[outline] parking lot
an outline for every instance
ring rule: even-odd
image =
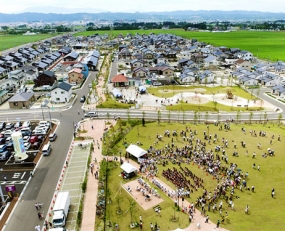
[[[64,170],[64,176],[59,181],[60,187],[60,191],[69,191],[71,196],[71,204],[70,209],[67,220],[66,227],[64,227],[70,231],[76,230],[76,226],[77,214],[79,209],[80,201],[82,197],[82,192],[81,185],[84,180],[86,172],[88,168],[87,164],[91,146],[89,142],[83,141],[85,142],[76,142],[71,146],[71,150],[68,161],[68,166]],[[84,147],[79,146],[80,143]]]

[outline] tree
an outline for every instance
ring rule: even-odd
[[[197,115],[197,111],[194,111],[194,114],[193,121],[196,126],[198,117]]]
[[[238,124],[241,117],[241,114],[240,110],[237,110],[236,117],[236,124]]]
[[[182,111],[183,125],[185,123],[185,119],[186,115],[184,110],[182,110]]]
[[[205,122],[207,122],[209,118],[209,112],[207,110],[205,113]]]
[[[199,109],[198,114],[198,123],[200,123],[201,115],[201,111]]]
[[[264,117],[263,115],[264,119],[264,126],[266,124],[267,120],[267,112],[264,112]]]
[[[129,203],[130,203],[129,208],[130,216],[131,220],[131,224],[135,223],[134,222],[133,218],[134,220],[135,210],[135,206],[136,202],[134,200],[130,200]]]
[[[127,114],[128,123],[130,123],[131,118],[130,115],[130,109],[128,107]]]
[[[161,114],[160,110],[158,110],[157,115],[158,125],[160,125],[161,118]]]
[[[214,103],[215,111],[217,110],[217,101],[212,102]]]
[[[250,112],[249,115],[249,123],[251,124],[252,123],[253,113],[254,112]]]
[[[281,124],[282,116],[282,113],[279,113],[278,118],[278,128]]]
[[[142,114],[142,126],[145,126],[145,111],[143,111]]]
[[[167,113],[168,117],[168,123],[170,123],[171,119],[171,112],[172,111],[168,110],[168,115]]]

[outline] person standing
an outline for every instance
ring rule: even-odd
[[[142,220],[139,225],[140,226],[140,230],[142,230],[143,227]]]
[[[215,227],[219,228],[220,222],[220,220],[217,221],[217,226]]]
[[[37,202],[36,201],[35,206],[36,210],[39,210],[39,206]]]
[[[140,222],[142,222],[142,216],[141,215],[139,216]]]
[[[150,223],[150,227],[151,231],[155,230],[154,229],[154,227],[152,223]]]
[[[40,231],[41,228],[40,225],[36,225],[35,228],[36,231]]]
[[[7,182],[7,177],[5,176],[3,177],[5,182]]]
[[[209,217],[207,214],[206,218],[205,223],[208,223]]]
[[[271,193],[271,197],[274,198],[275,193],[275,189],[273,188],[272,187]]]

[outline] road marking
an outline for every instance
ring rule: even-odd
[[[25,176],[26,172],[24,172],[21,178],[22,180],[24,176]]]
[[[21,174],[22,173],[14,173],[13,177],[11,178],[20,178]],[[21,179],[22,179],[22,178],[21,177]]]
[[[0,184],[3,185],[8,184],[6,185],[11,184],[26,184],[27,181],[6,181],[8,182],[4,181],[0,181]]]

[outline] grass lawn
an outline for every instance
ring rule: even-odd
[[[116,36],[119,34],[125,35],[129,33],[135,35],[136,33],[143,34],[141,33],[148,34],[153,33],[160,34],[158,33],[174,34],[189,39],[195,38],[200,42],[205,42],[211,44],[215,46],[226,46],[230,48],[239,48],[242,50],[247,50],[253,53],[258,58],[267,60],[269,59],[273,61],[281,60],[285,60],[285,49],[284,45],[285,39],[285,31],[277,32],[253,31],[238,31],[226,33],[219,33],[199,32],[185,31],[181,29],[173,29],[171,30],[135,30],[131,31],[125,30],[99,31],[90,31],[80,32],[74,35],[76,36],[79,35],[85,35],[85,36],[97,33],[100,34],[110,34],[110,36]]]
[[[113,202],[107,205],[107,221],[111,220],[112,224],[116,223],[119,224],[120,230],[130,230],[131,216],[130,212],[129,212],[131,204],[133,201],[132,197],[121,187],[121,183],[124,184],[130,180],[125,180],[120,176],[121,170],[119,166],[114,166],[109,161],[108,165],[112,165],[111,169],[108,183],[109,187],[109,196]],[[152,221],[153,225],[156,221],[162,230],[172,230],[178,227],[187,227],[189,223],[187,214],[175,211],[175,216],[180,218],[178,222],[169,222],[169,218],[174,214],[174,202],[170,199],[158,189],[158,191],[164,201],[160,203],[161,211],[161,218],[156,214],[152,208],[145,210],[138,204],[134,202],[134,210],[133,217],[132,221],[139,223],[139,216],[142,215],[143,221],[144,230],[149,230],[149,226]],[[103,218],[99,219],[96,219],[95,229],[96,231],[103,230]],[[123,213],[119,215],[117,213],[118,201],[118,197],[119,199],[120,207]],[[106,229],[109,230],[115,230],[113,229]],[[134,229],[138,230],[139,228]]]
[[[247,110],[247,107],[233,107],[217,103],[215,106],[215,103],[211,101],[204,104],[195,104],[187,103],[183,101],[180,101],[180,103],[175,105],[170,106],[166,106],[167,111],[168,110],[175,111],[212,111],[212,112],[217,111],[257,111],[265,109],[262,107],[249,107]]]
[[[280,230],[280,227],[283,223],[283,217],[285,202],[285,188],[283,187],[285,170],[284,166],[283,145],[282,141],[285,139],[284,127],[279,127],[273,124],[265,124],[239,125],[231,124],[231,131],[224,130],[220,131],[218,126],[209,125],[209,131],[204,124],[195,125],[191,124],[174,124],[162,123],[159,125],[154,122],[152,123],[147,123],[145,127],[141,125],[130,130],[128,134],[123,139],[119,141],[115,149],[118,156],[118,150],[125,150],[125,146],[124,141],[128,144],[140,141],[143,149],[148,149],[151,144],[153,146],[157,134],[163,135],[165,130],[176,130],[179,132],[187,127],[197,131],[196,137],[204,141],[203,132],[205,131],[212,135],[217,134],[219,138],[216,144],[207,144],[206,150],[214,150],[217,144],[221,145],[223,137],[229,141],[229,147],[225,149],[229,160],[228,163],[235,163],[242,172],[248,172],[247,187],[255,186],[255,192],[235,189],[234,198],[235,209],[231,210],[227,205],[226,201],[221,198],[217,200],[217,205],[223,200],[223,213],[228,212],[230,219],[220,226],[230,230],[237,231],[264,230],[262,231]],[[213,192],[218,182],[211,177],[206,175],[204,170],[191,162],[190,164],[182,163],[181,166],[186,166],[197,176],[203,178],[205,187],[208,191]],[[154,148],[161,149],[173,141],[177,147],[184,147],[186,143],[179,135],[176,137],[163,137]],[[114,187],[110,190],[112,198],[118,190],[119,179],[118,176],[120,171],[117,166],[111,176],[110,181]],[[157,218],[152,209],[148,211],[140,211],[137,205],[137,212],[135,218],[141,213],[147,222],[153,222],[153,217]],[[173,187],[161,174],[163,169],[175,167],[180,168],[170,163],[164,167],[158,164],[159,171],[158,177],[167,184]],[[119,223],[125,225],[130,222],[130,214],[126,213],[123,220],[121,217],[115,214],[113,220]],[[165,200],[162,211],[168,211],[169,215],[172,214],[172,203]],[[260,155],[266,152],[268,147],[273,148],[275,152],[275,156],[265,158]],[[197,197],[201,196],[202,189],[192,192],[190,199],[186,198],[190,202],[195,201]],[[207,212],[214,223],[221,218],[218,212]],[[159,225],[164,224],[165,226],[160,230],[168,230],[169,223],[166,218],[162,221],[158,221]],[[113,137],[118,135],[118,130],[115,135],[109,134],[106,138],[106,144]],[[253,163],[261,166],[260,171],[252,168]],[[264,137],[258,136],[260,130],[265,131],[267,135]],[[275,187],[275,198],[271,199],[271,189]],[[248,215],[243,211],[248,203],[250,212]],[[257,137],[251,136],[250,130],[256,130]],[[124,206],[128,206],[128,196],[123,194],[125,197]],[[234,151],[239,152],[239,157],[231,156]],[[225,161],[221,160],[221,166],[229,166]],[[241,147],[241,141],[246,142],[246,148]],[[262,145],[260,150],[257,147],[258,141]],[[252,158],[252,152],[256,152],[256,158]],[[246,134],[241,131],[242,127],[246,128]],[[279,134],[281,137],[281,142],[276,140]],[[249,156],[245,156],[248,149]],[[238,146],[234,150],[234,144]],[[228,188],[227,195],[230,193]],[[188,220],[186,216],[184,221]],[[270,138],[274,135],[274,139]],[[272,144],[269,143],[272,139]]]
[[[170,85],[172,86],[167,86],[151,87],[147,88],[148,93],[149,93],[158,97],[166,98],[174,96],[176,94],[180,94],[184,92],[194,92],[213,95],[214,94],[223,94],[223,92],[226,96],[228,90],[230,90],[233,94],[233,95],[241,97],[247,99],[251,100],[252,99],[252,95],[243,89],[235,86],[233,87],[227,86],[229,87],[220,86],[214,87],[196,86],[190,86]]]
[[[96,106],[99,108],[114,108],[127,109],[133,106],[135,104],[126,104],[119,102],[118,102],[111,97],[107,97],[109,98],[107,100],[103,102]]]
[[[55,36],[57,35],[55,34],[38,34],[36,35],[26,35],[28,36],[20,35],[0,35],[0,51],[4,50],[18,46],[25,44],[26,44],[39,41],[48,38]]]

